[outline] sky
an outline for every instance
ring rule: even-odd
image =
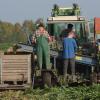
[[[1,21],[5,21],[14,23],[19,22],[23,22],[25,20],[32,20],[34,21],[39,18],[43,18],[45,20],[50,16],[51,12],[51,10],[54,4],[57,4],[62,7],[68,7],[72,6],[73,3],[78,3],[81,9],[82,15],[87,17],[89,19],[93,19],[95,17],[100,17],[100,0],[0,0],[0,19]]]

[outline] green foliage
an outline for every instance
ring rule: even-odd
[[[27,30],[27,34],[33,33],[33,30],[35,30],[35,23],[33,21],[29,20],[25,20],[22,24],[18,23],[13,24],[8,22],[4,22],[0,21],[0,43],[15,42],[13,43],[18,42],[23,42],[27,41],[27,35],[25,34],[26,32],[26,28]]]
[[[48,88],[48,87],[44,89],[27,89],[24,91],[6,91],[1,93],[0,96],[0,100],[100,100],[100,84],[96,85],[94,85],[89,87],[85,86],[79,87],[81,86],[77,87],[67,87],[69,88],[63,87],[56,87]]]

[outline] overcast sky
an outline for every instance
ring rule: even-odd
[[[82,15],[86,16],[90,19],[96,16],[96,17],[100,17],[100,0],[0,0],[0,20],[5,21],[16,23],[14,22],[21,22],[27,19],[32,19],[33,21],[37,19],[38,18],[44,18],[45,21],[49,15],[50,17],[51,10],[54,4],[58,4],[59,6],[64,7],[62,6],[67,7],[72,6],[72,3],[76,3],[75,2],[79,4],[81,8],[82,12]]]

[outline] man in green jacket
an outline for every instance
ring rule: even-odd
[[[33,37],[33,40],[36,44],[37,55],[38,65],[40,69],[50,69],[50,52],[49,43],[48,42],[50,41],[50,37],[48,33],[45,29],[44,25],[43,24],[39,24],[41,25],[38,25],[38,28],[35,33]]]

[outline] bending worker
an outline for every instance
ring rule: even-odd
[[[42,24],[41,23],[38,27],[38,28],[35,33],[33,37],[33,40],[36,44],[37,55],[38,65],[40,69],[50,69],[50,50],[48,42],[50,41],[50,37],[48,33],[45,29],[44,25]]]

